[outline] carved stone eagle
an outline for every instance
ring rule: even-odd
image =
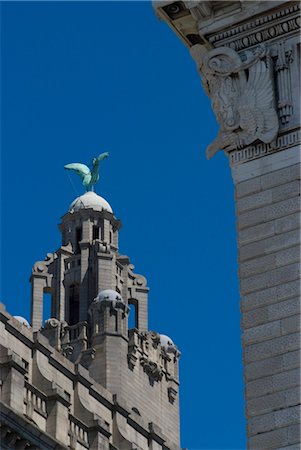
[[[203,85],[208,95],[211,99],[213,109],[220,128],[217,138],[207,147],[206,153],[208,160],[219,150],[229,151],[241,148],[259,140],[265,143],[271,143],[276,139],[279,127],[278,117],[275,106],[271,61],[268,53],[264,47],[260,46],[253,52],[249,51],[245,52],[243,61],[239,54],[230,48],[222,47],[209,51],[203,46],[198,44],[192,47],[191,53],[197,64],[201,75]]]

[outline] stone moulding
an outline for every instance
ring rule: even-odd
[[[300,29],[300,18],[299,13],[300,9],[300,5],[296,4],[270,14],[264,15],[252,21],[229,29],[221,33],[214,34],[208,37],[209,42],[216,47],[223,46],[228,46],[237,51],[244,49],[251,46],[260,44],[291,32]]]
[[[235,166],[245,162],[253,160],[264,156],[268,154],[276,153],[277,152],[300,144],[301,139],[300,138],[300,130],[294,130],[288,133],[278,136],[275,147],[270,144],[265,144],[261,142],[247,147],[243,149],[239,150],[235,150],[228,153],[229,157],[230,166]]]

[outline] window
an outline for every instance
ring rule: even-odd
[[[69,325],[73,325],[79,322],[79,286],[74,284],[69,286]]]
[[[77,227],[76,230],[76,246],[75,253],[79,253],[80,251],[79,243],[82,239],[82,227]]]
[[[131,299],[130,299],[128,303],[128,306],[130,310],[128,318],[128,328],[130,329],[134,328],[138,328],[138,304],[137,300]]]
[[[43,295],[43,323],[47,320],[52,317],[52,313],[51,309],[52,305],[52,297],[50,292],[45,292],[44,290]]]
[[[93,225],[93,240],[99,239],[99,227],[95,225]]]

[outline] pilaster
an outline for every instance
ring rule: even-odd
[[[48,414],[46,426],[46,431],[58,441],[68,443],[68,427],[70,399],[68,395],[64,392],[62,388],[55,386],[52,390],[47,392],[47,410]],[[66,426],[62,426],[63,423]]]
[[[245,2],[186,1],[182,2],[163,1],[153,3],[158,15],[167,22],[188,47],[197,65],[203,87],[208,95],[219,126],[218,135],[208,147],[206,152],[209,159],[218,151],[224,151],[229,160],[236,192],[236,202],[241,310],[241,320],[245,386],[248,447],[255,450],[266,448],[272,449],[289,448],[300,443],[300,436],[296,431],[300,424],[297,412],[300,402],[300,242],[300,85],[300,2],[269,1]]]
[[[8,349],[5,356],[4,354],[0,360],[0,365],[2,385],[1,394],[1,401],[13,409],[17,411],[23,411],[23,401],[24,395],[25,377],[27,370],[25,363],[20,356]]]

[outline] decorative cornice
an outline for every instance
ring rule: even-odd
[[[276,145],[260,143],[252,145],[240,150],[235,150],[228,153],[229,157],[230,166],[234,166],[268,155],[300,144],[300,130],[294,130],[290,132],[277,137]]]
[[[237,51],[275,39],[286,34],[300,29],[300,7],[299,3],[272,13],[263,15],[260,17],[231,28],[221,33],[214,34],[208,37],[208,41],[215,47],[226,46],[230,47]]]

